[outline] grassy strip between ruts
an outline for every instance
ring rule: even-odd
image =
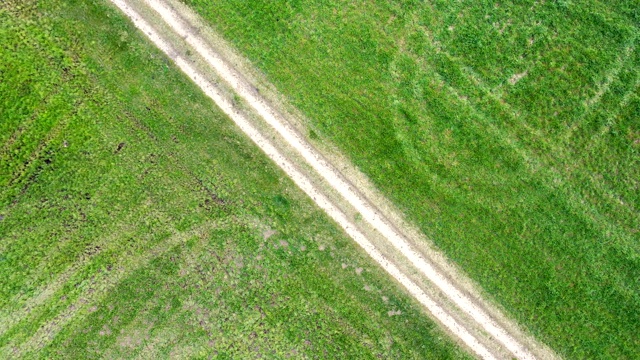
[[[326,358],[461,358],[468,357],[341,232],[189,82],[114,9],[101,1],[4,1],[0,7],[0,241],[0,349],[2,358],[134,358],[205,358],[215,354],[221,358],[291,357]]]
[[[568,358],[634,358],[640,351],[640,246],[640,96],[639,12],[636,2],[556,1],[529,3],[514,2],[386,1],[227,1],[183,0],[206,19],[210,25],[243,52],[289,100],[309,117],[310,139],[335,143],[390,199],[498,302],[536,336]]]

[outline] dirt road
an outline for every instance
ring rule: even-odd
[[[429,241],[403,221],[401,216],[370,185],[358,171],[340,157],[313,146],[300,130],[300,121],[284,106],[278,103],[276,95],[263,94],[256,86],[256,76],[247,64],[193,14],[182,5],[164,0],[110,0],[159,48],[233,120],[237,126],[346,232],[368,255],[394,278],[456,339],[479,357],[489,359],[515,357],[519,359],[556,358],[553,352],[524,333],[494,306],[480,297],[478,289],[439,253],[428,245]],[[351,220],[360,217],[362,221]]]

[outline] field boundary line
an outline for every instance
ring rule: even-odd
[[[412,247],[400,230],[390,223],[381,210],[372,205],[352,184],[289,124],[277,110],[270,106],[254,87],[247,82],[242,74],[216,53],[189,23],[164,1],[156,0],[142,0],[146,5],[158,14],[164,23],[202,57],[216,74],[230,86],[232,90],[248,103],[259,116],[291,147],[304,159],[305,163],[318,173],[335,191],[361,214],[363,219],[376,230],[420,272],[424,275],[451,301],[489,334],[491,338],[519,359],[532,359],[536,358],[530,350],[460,289],[421,254]],[[272,160],[321,208],[335,221],[339,224],[352,239],[365,250],[370,257],[399,282],[448,330],[480,357],[488,359],[496,358],[491,351],[429,296],[393,263],[387,259],[344,213],[322,192],[322,188],[318,186],[273,144],[223,93],[184,57],[137,11],[125,0],[109,0],[132,20],[135,25],[217,104],[256,145]]]

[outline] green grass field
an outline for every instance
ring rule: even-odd
[[[3,1],[0,6],[0,358],[209,358],[302,358],[464,358],[468,357],[378,268],[234,127],[231,122],[118,12],[103,1],[53,0],[45,1]]]
[[[310,119],[310,138],[335,143],[416,224],[520,323],[566,358],[636,358],[640,352],[640,170],[640,7],[636,1],[457,2],[447,1],[238,1],[184,0],[254,63],[287,98]]]

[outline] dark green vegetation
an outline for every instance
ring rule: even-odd
[[[185,0],[264,72],[270,81],[312,120],[310,125],[319,141],[326,139],[338,145],[437,245],[538,338],[569,358],[635,358],[640,352],[640,185],[640,56],[639,41],[640,7],[636,1],[599,2],[595,1],[484,2],[454,1],[233,1]]]
[[[287,357],[334,358],[462,358],[467,357],[377,268],[274,166],[188,81],[114,9],[99,1],[49,1],[42,2],[4,1],[0,7],[0,358],[204,358],[216,354],[221,358]],[[402,316],[388,316],[391,310],[402,310]],[[353,267],[364,267],[363,275],[357,275]]]

